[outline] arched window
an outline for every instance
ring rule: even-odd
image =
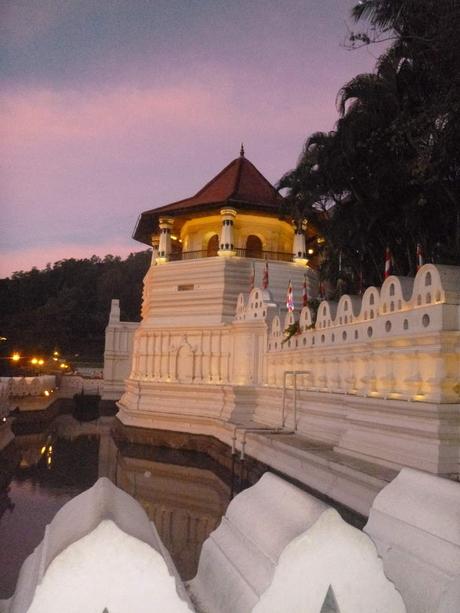
[[[252,235],[248,235],[246,243],[246,257],[261,258],[263,249],[262,248],[262,243],[259,237]]]
[[[219,247],[219,236],[216,234],[209,239],[207,247],[207,257],[210,257],[217,256]]]

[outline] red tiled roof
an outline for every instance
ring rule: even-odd
[[[203,211],[210,209],[219,208],[228,204],[244,210],[260,210],[273,213],[277,213],[280,209],[283,198],[248,159],[241,155],[228,165],[192,197],[171,203],[142,213],[134,233],[133,238],[150,245],[150,235],[156,230],[159,215],[169,215],[173,217],[177,215]]]

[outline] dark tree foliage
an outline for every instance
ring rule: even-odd
[[[70,357],[78,353],[80,358],[102,358],[104,346],[104,333],[109,317],[111,298],[120,298],[121,318],[130,321],[139,321],[143,278],[147,272],[150,261],[150,251],[131,253],[125,260],[108,254],[102,259],[95,256],[83,260],[69,259],[60,261],[41,270],[35,268],[27,272],[16,272],[10,278],[0,279],[0,335],[9,339],[0,346],[3,355],[7,355],[14,350],[28,353],[49,352],[56,348]]]
[[[289,200],[297,215],[311,221],[325,238],[321,269],[322,277],[340,285],[348,291],[356,290],[361,276],[366,285],[382,282],[385,249],[388,245],[393,253],[395,274],[414,274],[416,245],[422,244],[427,260],[460,265],[460,0],[362,0],[351,12],[356,21],[369,20],[368,31],[350,36],[352,45],[370,44],[384,40],[388,46],[378,61],[374,73],[358,75],[342,87],[337,98],[339,118],[333,132],[313,134],[308,138],[296,168],[281,179],[279,188],[289,188]]]

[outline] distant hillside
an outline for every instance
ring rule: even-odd
[[[0,343],[1,356],[8,356],[15,350],[30,354],[37,352],[50,352],[57,348],[68,356],[79,354],[79,358],[102,358],[104,346],[104,330],[107,325],[111,299],[120,298],[122,320],[139,321],[143,280],[150,262],[150,251],[132,253],[125,259],[108,255],[102,259],[95,256],[83,260],[69,259],[60,261],[41,270],[34,268],[30,271],[14,273],[10,278],[0,280],[0,335],[8,340]]]

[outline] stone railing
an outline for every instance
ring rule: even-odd
[[[310,371],[298,378],[301,387],[309,390],[385,398],[434,402],[458,402],[460,398],[459,371],[460,367],[459,340],[460,268],[427,264],[420,269],[415,278],[388,277],[379,291],[376,287],[369,287],[362,297],[345,295],[336,303],[325,301],[320,303],[314,328],[312,311],[307,307],[303,308],[298,319],[299,332],[284,343],[285,329],[297,319],[289,312],[282,320],[278,315],[273,318],[268,336],[265,369],[265,384],[271,386],[283,386],[284,371]],[[261,315],[266,306],[260,304]]]
[[[262,259],[270,261],[280,261],[293,262],[293,254],[289,252],[261,251],[250,250],[243,248],[235,248],[234,250],[237,257],[245,257],[258,259]],[[213,252],[209,252],[206,250],[196,250],[192,251],[172,252],[168,257],[169,261],[173,261],[197,259],[217,256],[218,254]]]

